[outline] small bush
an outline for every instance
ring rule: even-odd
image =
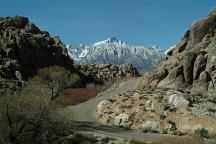
[[[190,93],[185,96],[185,98],[191,103],[189,104],[193,104],[200,103],[205,101],[207,96],[207,92],[205,90],[193,88],[194,89],[191,89]]]
[[[145,144],[145,143],[135,139],[131,139],[130,142],[130,144]]]
[[[210,108],[208,108],[208,110],[209,112],[216,113],[216,109]]]
[[[159,133],[159,131],[158,130],[154,130],[151,128],[145,128],[147,129],[143,129],[142,132],[145,133]]]
[[[159,95],[158,99],[159,97],[159,101],[160,99],[162,101],[164,97],[161,95]]]
[[[164,114],[160,114],[160,118],[161,120],[165,120],[166,118],[166,116]]]
[[[207,98],[208,101],[216,104],[216,95],[209,95],[208,100]],[[214,92],[214,94],[215,94],[215,93]]]
[[[163,129],[162,132],[162,134],[168,134],[168,130],[167,129]]]
[[[208,138],[209,137],[208,132],[208,130],[204,128],[199,128],[195,130],[195,134],[203,138]]]
[[[177,110],[177,108],[173,106],[172,105],[169,109],[170,112],[176,112]]]

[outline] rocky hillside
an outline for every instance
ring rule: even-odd
[[[82,75],[83,75],[90,80],[93,79],[99,82],[111,81],[120,79],[124,77],[130,77],[137,76],[139,75],[136,69],[130,64],[115,65],[109,64],[94,64],[76,65],[75,63],[74,68]]]
[[[145,75],[144,81],[142,82],[142,86],[146,87],[147,86],[158,87],[175,88],[191,86],[196,86],[201,87],[206,89],[214,87],[214,85],[216,78],[216,20],[215,22],[216,16],[216,9],[212,9],[207,16],[199,20],[194,22],[189,30],[185,32],[180,42],[176,46],[175,48],[168,51],[166,57],[162,60],[160,62],[155,69],[153,73]]]
[[[207,16],[193,23],[190,30],[186,32],[179,43],[174,48],[170,48],[166,53],[166,56],[161,60],[152,73],[145,74],[141,81],[136,89],[123,93],[117,95],[102,101],[97,105],[96,114],[98,120],[105,124],[128,128],[144,132],[145,133],[155,133],[177,135],[197,135],[204,138],[215,139],[216,133],[216,127],[215,123],[216,117],[216,99],[214,87],[216,76],[216,9],[212,9]]]
[[[198,91],[193,90],[189,93],[184,93],[177,91],[169,89],[139,89],[141,90],[135,89],[137,90],[131,90],[125,93],[120,94],[107,99],[100,102],[97,107],[96,114],[98,120],[105,124],[128,128],[138,130],[145,132],[177,135],[181,135],[192,134],[197,131],[201,129],[207,130],[207,135],[215,138],[216,130],[215,119],[216,121],[216,106],[212,99],[215,95],[203,95]]]
[[[97,42],[90,46],[81,45],[75,46],[71,45],[67,45],[68,51],[71,58],[75,60],[75,63],[84,64],[112,64],[116,65],[123,64],[131,64],[136,68],[139,70],[148,70],[146,71],[152,70],[155,64],[159,61],[163,54],[163,52],[159,47],[155,46],[143,47],[145,46],[133,46],[126,43],[113,37],[103,41]]]
[[[13,17],[1,17],[0,20],[0,95],[18,90],[22,87],[24,81],[36,74],[39,68],[46,67],[52,65],[59,65],[69,69],[73,71],[73,61],[69,57],[65,46],[58,37],[50,37],[49,33],[41,30],[28,20],[28,18],[19,16]]]
[[[65,46],[58,37],[50,37],[49,33],[44,31],[39,30],[33,23],[29,22],[28,18],[24,17],[17,16],[13,17],[5,17],[0,18],[0,77],[4,78],[21,80],[27,78],[37,72],[38,68],[44,67],[55,64],[67,67],[72,67],[72,62],[69,58],[66,47]]]

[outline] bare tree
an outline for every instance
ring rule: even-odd
[[[51,101],[54,101],[59,95],[62,90],[73,85],[77,81],[79,81],[79,76],[75,74],[72,74],[71,71],[65,69],[65,68],[58,66],[51,66],[51,67],[40,69],[38,73],[39,78],[41,79],[43,83],[47,85],[51,92]]]
[[[0,143],[9,144],[30,144],[28,143],[35,144],[50,144],[61,143],[67,135],[72,134],[72,113],[65,108],[59,107],[55,105],[51,105],[48,98],[45,93],[47,90],[44,85],[37,82],[28,82],[28,85],[24,89],[19,95],[11,96],[4,96],[0,97]]]

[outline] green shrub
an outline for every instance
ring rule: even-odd
[[[212,108],[208,108],[208,111],[214,113],[216,113],[216,109]]]
[[[195,130],[195,134],[203,138],[208,138],[209,137],[208,130],[204,128],[199,128]]]
[[[165,120],[166,118],[166,116],[164,114],[160,114],[160,118],[161,120]]]
[[[212,94],[209,95],[207,99],[209,102],[216,103],[216,97],[215,92],[212,96]]]
[[[185,98],[191,103],[189,104],[194,104],[204,102],[205,101],[207,96],[207,92],[205,90],[201,89],[200,89],[195,88],[191,89],[190,93],[185,96]]]
[[[140,141],[135,139],[131,139],[130,142],[130,144],[144,144],[144,143]]]
[[[158,130],[154,130],[150,128],[145,128],[147,129],[143,129],[142,132],[145,133],[159,133],[159,131]]]

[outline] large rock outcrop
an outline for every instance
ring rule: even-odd
[[[0,17],[0,96],[6,94],[19,90],[22,86],[24,81],[36,74],[39,68],[46,67],[52,65],[57,65],[62,66],[71,70],[73,70],[73,61],[69,57],[65,46],[58,37],[50,37],[49,32],[42,31],[38,28],[25,17],[17,16],[13,17]]]
[[[2,78],[18,80],[26,79],[36,73],[39,68],[44,67],[51,65],[59,65],[67,67],[72,68],[72,60],[70,60],[65,46],[58,37],[50,37],[49,32],[40,31],[33,23],[29,22],[28,18],[19,16],[13,17],[1,17],[0,20],[0,77]]]
[[[130,77],[137,76],[139,75],[136,69],[130,64],[115,65],[109,64],[82,64],[84,65],[78,64],[74,64],[74,68],[82,75],[83,75],[88,79],[89,77],[89,80],[93,79],[94,81],[99,82],[114,81],[118,79],[120,79],[126,77]]]
[[[193,23],[190,29],[186,31],[180,42],[176,46],[174,49],[170,50],[164,58],[160,62],[152,73],[146,75],[141,85],[145,87],[151,86],[151,87],[174,88],[178,88],[194,86],[198,86],[203,87],[207,89],[210,82],[214,84],[216,80],[214,76],[216,72],[216,8],[209,12],[208,16],[205,17]]]

